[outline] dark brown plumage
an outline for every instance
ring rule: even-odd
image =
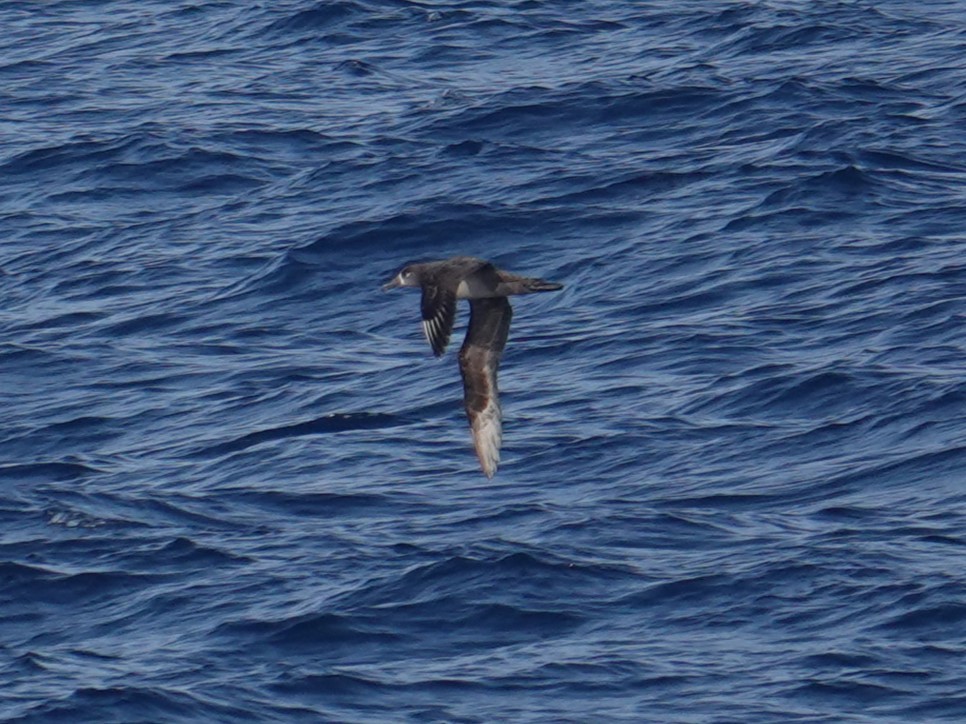
[[[424,332],[437,358],[444,353],[450,339],[455,318],[457,300],[463,298],[470,300],[470,320],[465,339],[459,355],[459,363],[464,386],[464,404],[472,432],[477,455],[484,473],[491,478],[496,472],[502,440],[502,420],[497,380],[499,364],[507,340],[512,312],[507,296],[563,289],[560,284],[520,276],[500,270],[488,261],[471,257],[455,257],[448,260],[406,266],[382,289],[386,290],[398,287],[420,287],[422,291],[421,308]]]

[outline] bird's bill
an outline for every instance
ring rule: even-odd
[[[399,275],[398,274],[380,288],[384,291],[388,291],[392,289],[397,288],[401,286]]]

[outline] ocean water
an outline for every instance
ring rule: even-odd
[[[963,722],[966,711],[966,7],[961,2],[490,0],[54,1],[0,3],[0,718],[6,721],[659,722]],[[455,349],[436,361],[420,332],[418,294],[378,289],[405,261],[477,254],[513,271],[565,283],[565,291],[519,298],[501,373],[505,433],[502,468],[491,482],[480,473],[463,413]]]

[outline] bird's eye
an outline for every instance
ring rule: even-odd
[[[402,272],[403,276],[407,278],[412,276],[412,271],[410,270],[405,270]]]

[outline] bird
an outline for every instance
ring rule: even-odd
[[[406,265],[383,287],[384,291],[402,287],[421,288],[422,329],[437,359],[444,354],[451,336],[459,299],[468,299],[470,306],[470,320],[459,356],[459,363],[464,389],[464,406],[472,434],[475,450],[483,472],[489,480],[493,477],[499,464],[502,439],[502,417],[497,380],[499,363],[506,344],[512,315],[508,296],[561,290],[564,285],[542,279],[523,277],[497,268],[489,261],[471,256],[457,256],[446,260]]]

